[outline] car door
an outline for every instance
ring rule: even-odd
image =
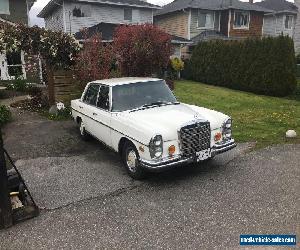
[[[106,85],[100,85],[99,91],[97,99],[96,106],[91,107],[92,111],[92,121],[93,125],[91,126],[91,130],[94,135],[101,141],[105,143],[106,145],[111,146],[111,127],[110,129],[111,123],[110,101],[110,87]]]
[[[82,102],[79,107],[81,112],[85,115],[82,117],[83,121],[86,131],[94,136],[96,136],[94,132],[95,131],[94,126],[94,120],[93,122],[94,117],[93,112],[94,114],[94,109],[96,106],[98,96],[99,88],[99,84],[91,83],[88,87],[82,99]]]

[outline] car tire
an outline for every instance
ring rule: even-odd
[[[89,135],[86,131],[85,126],[82,120],[80,120],[79,123],[79,130],[81,138],[85,141],[87,141],[89,139]]]
[[[134,179],[140,180],[141,179],[145,178],[145,171],[139,163],[139,155],[137,150],[133,143],[126,141],[123,147],[122,154],[122,160],[128,174]]]

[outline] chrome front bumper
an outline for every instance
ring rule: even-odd
[[[179,155],[179,156],[164,158],[164,159],[148,161],[146,160],[140,160],[140,162],[141,166],[149,170],[154,170],[152,171],[168,168],[175,167],[175,166],[197,162],[195,157],[184,158]],[[237,146],[233,138],[230,140],[225,142],[221,144],[217,144],[211,148],[211,157],[212,157],[230,150],[236,147]]]

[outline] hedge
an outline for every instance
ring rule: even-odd
[[[294,45],[292,39],[286,36],[280,36],[275,38],[249,39],[241,41],[227,41],[219,40],[206,42],[202,42],[195,47],[190,60],[187,64],[184,74],[185,78],[202,82],[260,94],[275,96],[285,96],[292,93],[295,89],[297,84],[296,79],[296,61],[294,49]]]

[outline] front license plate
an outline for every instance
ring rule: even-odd
[[[211,157],[211,150],[209,149],[205,149],[207,150],[203,150],[201,151],[196,153],[196,156],[197,162],[206,160],[207,159]]]

